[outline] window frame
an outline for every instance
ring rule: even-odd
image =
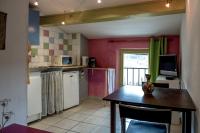
[[[124,66],[123,61],[124,63],[123,55],[126,54],[148,54],[149,57],[149,48],[145,48],[143,49],[120,49],[120,61],[119,62],[120,66],[119,69],[120,67],[119,79],[120,87],[123,86],[123,74],[124,74],[123,70]]]

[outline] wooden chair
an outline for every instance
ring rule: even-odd
[[[170,133],[171,115],[171,110],[161,109],[147,108],[131,106],[127,105],[119,104],[120,115],[121,121],[121,133]],[[132,119],[126,131],[126,118]]]

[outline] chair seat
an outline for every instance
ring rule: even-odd
[[[157,124],[146,122],[131,120],[127,130],[126,133],[166,133],[167,131],[166,125],[161,124]]]

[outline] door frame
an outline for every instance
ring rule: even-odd
[[[123,70],[124,67],[123,62],[124,62],[123,55],[127,53],[134,54],[148,54],[149,56],[149,49],[147,48],[143,48],[145,49],[120,49],[120,61],[119,62],[120,66],[120,70],[119,79],[120,87],[123,86],[123,73],[124,75]]]

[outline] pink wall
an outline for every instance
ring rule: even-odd
[[[167,48],[168,54],[176,54],[177,56],[177,61],[179,71],[178,69],[179,72],[180,68],[180,64],[181,66],[180,61],[180,37],[178,36],[168,36],[168,50]]]
[[[120,54],[119,56],[120,49],[124,48],[133,49],[137,49],[148,48],[149,38],[147,37],[136,37],[132,38],[128,38],[108,39],[90,39],[89,42],[88,48],[90,58],[91,57],[96,57],[97,67],[114,68],[116,69],[116,88],[120,87],[119,86],[119,66],[120,68],[119,62]],[[103,97],[104,90],[105,86],[105,72],[102,73],[98,70],[94,70],[92,76],[90,70],[89,73],[89,80],[88,78],[89,84],[89,96],[96,96]],[[168,52],[170,53],[174,53],[179,54],[179,36],[169,36],[168,39]],[[97,72],[94,71],[99,71]]]
[[[105,75],[106,77],[106,70],[89,70],[88,73],[89,74],[88,79],[89,83],[88,86],[89,90],[88,93],[89,91],[89,96],[97,96],[103,98],[105,96],[105,92],[106,84],[107,83],[106,80]]]

